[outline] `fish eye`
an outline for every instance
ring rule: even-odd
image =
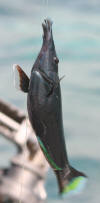
[[[59,59],[56,57],[54,57],[54,60],[57,65],[59,63]]]

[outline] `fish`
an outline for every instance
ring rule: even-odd
[[[20,66],[15,64],[14,67],[16,74],[19,79],[19,89],[26,93],[27,93],[27,107],[29,119],[33,129],[35,130],[36,136],[40,146],[46,158],[53,170],[57,178],[58,183],[59,187],[59,193],[63,195],[65,194],[78,193],[85,184],[87,177],[84,173],[77,170],[70,165],[67,153],[64,134],[63,118],[62,113],[62,107],[61,90],[60,83],[63,78],[59,78],[58,68],[59,60],[57,55],[53,38],[52,25],[52,21],[48,18],[42,23],[43,31],[43,41],[41,49],[33,66],[31,72],[30,79],[26,74]]]

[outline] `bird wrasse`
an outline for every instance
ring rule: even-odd
[[[53,169],[58,181],[59,188],[59,192],[62,194],[71,193],[75,193],[80,190],[83,186],[87,176],[83,173],[75,169],[70,165],[67,154],[64,136],[63,122],[62,115],[62,106],[61,95],[60,80],[58,72],[58,66],[59,60],[56,53],[53,37],[52,30],[52,23],[50,19],[46,19],[42,25],[43,29],[43,42],[42,47],[38,56],[32,68],[30,78],[26,75],[19,65],[14,65],[15,70],[19,78],[19,87],[22,91],[27,93],[27,106],[29,118],[31,124],[36,133],[37,138],[40,146],[46,158],[50,165]]]

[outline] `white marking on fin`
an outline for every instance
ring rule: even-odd
[[[17,69],[17,64],[14,64],[13,66],[14,80],[14,86],[17,90],[21,90],[20,83],[20,78],[19,73]]]
[[[15,88],[22,91],[26,93],[28,92],[29,84],[29,79],[27,75],[26,74],[19,65],[14,64],[13,66],[14,74],[14,84]]]

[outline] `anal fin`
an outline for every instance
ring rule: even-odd
[[[26,93],[28,92],[29,84],[29,79],[25,72],[23,71],[19,65],[14,64],[13,66],[14,74],[14,84],[16,88]]]

